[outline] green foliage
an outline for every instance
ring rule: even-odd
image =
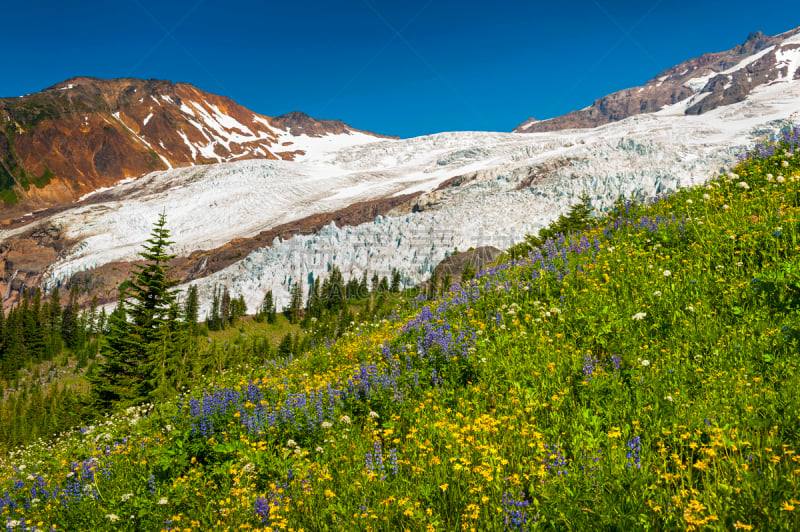
[[[173,341],[172,334],[182,330],[178,323],[179,316],[171,288],[177,283],[168,279],[168,263],[174,256],[166,253],[170,243],[165,214],[161,214],[140,256],[148,262],[134,265],[128,289],[120,289],[120,296],[117,307],[109,318],[109,329],[102,352],[103,359],[91,381],[91,395],[93,408],[99,412],[108,411],[113,405],[131,406],[149,398],[164,397],[168,392],[169,386],[164,379],[171,379],[170,384],[174,383],[174,373],[170,369],[175,363],[170,357],[183,357],[178,348],[161,349],[167,340]]]
[[[800,328],[796,278],[800,263],[800,207],[793,204],[800,180],[800,158],[781,150],[773,157],[748,161],[704,188],[687,189],[651,204],[633,206],[616,220],[599,218],[587,232],[534,251],[529,259],[501,265],[464,287],[468,296],[402,306],[394,319],[353,326],[336,340],[309,350],[309,336],[279,316],[277,325],[258,325],[282,335],[276,361],[263,341],[222,330],[196,360],[187,360],[198,376],[183,398],[160,401],[155,409],[135,408],[104,420],[100,430],[34,446],[1,464],[0,488],[7,491],[6,519],[31,519],[45,529],[155,530],[175,525],[196,529],[415,530],[501,530],[524,520],[527,530],[797,530],[797,450],[800,445]],[[396,310],[397,295],[378,293],[375,304],[353,299],[325,312],[314,326],[337,328],[354,308]],[[18,472],[41,471],[49,489],[77,486],[80,496],[24,508],[33,483]],[[35,389],[18,392],[37,411],[43,410]],[[26,414],[15,399],[4,410],[20,419]],[[99,472],[89,481],[80,476],[85,469]],[[95,489],[98,499],[82,494]]]
[[[0,191],[0,200],[3,201],[6,205],[13,206],[20,200],[16,193],[12,188],[8,188]]]
[[[523,242],[516,244],[506,251],[510,258],[515,259],[527,256],[533,249],[542,247],[547,240],[562,234],[580,233],[589,229],[592,223],[592,210],[589,197],[585,193],[580,196],[579,201],[572,205],[566,215],[562,214],[545,228],[541,229],[536,236],[529,234],[525,235]]]

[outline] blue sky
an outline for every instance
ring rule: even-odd
[[[767,9],[735,0],[726,3],[694,1],[616,2],[601,0],[562,2],[402,0],[307,1],[167,2],[158,0],[55,2],[29,1],[4,4],[0,46],[0,96],[16,96],[37,91],[73,76],[160,78],[187,82],[209,92],[228,96],[254,111],[273,116],[299,109],[315,117],[341,119],[358,128],[405,137],[450,130],[509,130],[532,115],[541,120],[587,106],[597,97],[624,88],[642,84],[664,69],[701,53],[726,50],[744,41],[750,32],[779,33],[800,25],[796,1],[772,0]]]

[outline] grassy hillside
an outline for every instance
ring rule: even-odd
[[[13,453],[0,466],[0,505],[9,530],[510,530],[791,530],[800,528],[798,482],[800,306],[800,216],[800,129],[794,129],[776,146],[762,146],[732,172],[699,187],[635,207],[585,234],[551,240],[528,257],[479,273],[474,281],[434,302],[419,301],[412,314],[359,327],[329,346],[298,357],[212,376],[172,403],[131,408],[96,425]]]

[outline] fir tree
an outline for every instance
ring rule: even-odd
[[[151,359],[156,345],[164,338],[165,330],[177,330],[177,318],[173,312],[174,294],[171,289],[177,282],[168,279],[168,263],[174,256],[167,253],[167,248],[171,243],[166,225],[166,216],[162,212],[140,256],[147,262],[143,265],[135,264],[131,280],[127,288],[121,289],[118,307],[109,319],[109,331],[103,351],[104,359],[93,378],[91,393],[94,407],[105,411],[115,402],[134,404],[150,396],[154,385],[153,373],[155,365]]]
[[[256,316],[257,321],[261,321],[265,320],[269,323],[274,323],[276,311],[272,291],[270,290],[266,292]]]
[[[465,266],[462,272],[462,282],[467,281],[474,279],[476,272],[472,265],[471,259]]]
[[[293,286],[290,295],[291,295],[288,310],[288,316],[291,323],[298,323],[303,314],[303,298],[302,294],[303,292],[302,281],[298,281]]]
[[[187,291],[187,296],[184,309],[185,320],[192,335],[196,336],[199,332],[198,324],[199,306],[198,290],[196,285],[191,285]]]
[[[231,299],[229,290],[227,286],[226,286],[223,291],[220,304],[220,312],[221,328],[225,328],[230,321],[231,316],[230,313],[230,307]]]
[[[280,357],[288,357],[292,354],[293,350],[292,336],[290,332],[287,332],[283,338],[278,346],[277,352]]]
[[[222,321],[220,311],[221,296],[219,287],[215,285],[213,290],[211,310],[210,315],[207,319],[207,323],[209,330],[213,331],[222,330]]]

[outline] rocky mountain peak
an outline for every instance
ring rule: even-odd
[[[123,179],[141,176],[157,170],[246,159],[293,159],[303,150],[286,151],[292,136],[307,135],[346,134],[357,131],[340,121],[314,119],[299,111],[273,119],[249,110],[229,98],[203,91],[189,84],[155,79],[145,80],[133,78],[103,79],[79,75],[58,83],[40,92],[19,97],[0,98],[0,222],[37,209],[64,207],[95,190],[113,185]]]
[[[669,68],[662,72],[642,86],[622,90],[600,98],[587,108],[554,118],[542,120],[529,119],[515,128],[513,132],[528,133],[577,128],[592,128],[639,114],[657,112],[668,106],[681,102],[686,104],[683,110],[684,114],[700,114],[722,106],[742,101],[756,88],[777,82],[790,82],[800,77],[800,27],[775,36],[764,35],[761,31],[750,34],[743,43],[727,51],[704,54]]]

